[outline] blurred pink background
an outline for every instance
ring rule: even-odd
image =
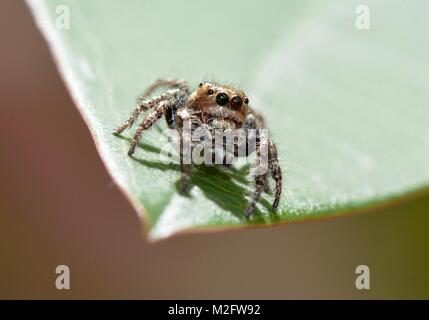
[[[97,153],[88,130],[74,106],[56,69],[45,42],[34,23],[24,1],[4,0],[0,3],[1,36],[0,83],[0,155],[0,298],[47,298],[62,299],[95,298],[146,299],[169,298],[196,299],[210,298],[261,299],[306,298],[429,298],[428,218],[429,196],[425,193],[381,209],[339,218],[271,228],[212,234],[182,235],[151,245],[142,236],[140,223],[130,204],[112,183]],[[360,264],[367,264],[371,271],[371,290],[361,292],[354,287],[355,267]],[[61,264],[69,265],[71,272],[71,291],[58,291],[55,287],[55,267]]]

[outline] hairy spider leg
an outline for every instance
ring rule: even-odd
[[[254,111],[253,109],[249,108],[249,112],[246,118],[244,125],[244,127],[246,131],[246,137],[248,138],[247,130],[249,129],[253,129],[266,128],[265,121],[263,117],[259,114]],[[266,179],[264,187],[264,192],[269,193],[271,193],[270,186],[268,181],[269,177],[267,174],[265,178]],[[250,153],[249,150],[248,151],[246,147],[247,152]],[[248,155],[247,153],[246,156]]]
[[[250,202],[245,212],[245,217],[249,218],[252,214],[254,211],[256,207],[256,205],[259,201],[261,194],[265,189],[265,186],[267,182],[267,173],[256,175],[255,176],[255,189]],[[260,144],[258,143],[256,147],[257,157],[257,162],[260,157]]]
[[[280,198],[281,197],[282,187],[282,174],[278,158],[277,148],[273,141],[272,140],[270,136],[269,139],[268,143],[269,163],[269,167],[272,177],[275,182],[275,190],[274,201],[272,206],[274,211],[276,211],[278,207]]]
[[[119,134],[125,130],[125,129],[130,128],[138,117],[140,113],[144,112],[152,108],[156,105],[162,101],[170,99],[180,92],[180,90],[178,89],[172,89],[160,95],[144,101],[138,104],[138,105],[132,113],[130,117],[119,127],[114,131],[114,133]]]
[[[146,130],[149,128],[164,115],[164,113],[169,102],[167,101],[163,101],[159,103],[159,104],[141,123],[139,127],[136,131],[131,143],[130,150],[129,148],[128,155],[130,156],[134,153],[135,149],[136,146],[144,130]]]
[[[274,201],[272,207],[275,212],[277,210],[282,190],[282,173],[278,159],[278,155],[276,146],[270,137],[268,137],[268,168],[275,183]],[[246,211],[246,217],[250,217],[253,212],[260,197],[262,190],[269,192],[268,176],[266,173],[255,177],[255,190],[250,203]],[[251,110],[247,117],[244,125],[245,129],[259,129],[265,122],[261,115],[255,114],[253,110]],[[257,136],[257,146],[256,144],[257,159],[260,155],[260,140]]]
[[[176,88],[186,93],[187,95],[189,92],[189,87],[187,83],[183,80],[177,79],[157,79],[150,85],[138,99],[139,104],[143,101],[156,90],[159,88],[163,87],[172,88]]]
[[[180,133],[180,167],[181,171],[180,184],[180,190],[183,194],[189,191],[189,187],[191,171],[191,165],[189,164],[185,164],[183,160],[184,156],[183,132],[181,130]]]

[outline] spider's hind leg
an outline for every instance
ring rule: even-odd
[[[114,131],[115,134],[119,134],[123,132],[126,129],[131,127],[140,114],[141,113],[146,111],[153,107],[160,99],[160,97],[156,97],[149,100],[143,101],[140,102],[131,114],[129,118],[120,126],[116,129]]]
[[[126,129],[131,127],[139,115],[139,114],[148,110],[165,101],[170,102],[172,108],[176,109],[178,105],[182,105],[184,100],[186,96],[186,92],[182,91],[179,89],[171,89],[158,96],[156,96],[148,100],[141,101],[132,113],[128,120],[126,121],[119,127],[113,132],[118,135]]]
[[[144,112],[152,108],[157,104],[163,100],[168,100],[179,91],[185,95],[189,95],[189,89],[188,85],[184,80],[172,79],[157,79],[152,85],[147,88],[143,94],[138,99],[138,105],[127,120],[120,126],[116,129],[114,131],[115,134],[119,134],[125,130],[125,129],[130,128],[138,117],[140,113]],[[148,99],[153,92],[160,87],[166,87],[170,89],[166,92],[158,96]]]
[[[166,78],[168,79],[158,79],[151,84],[138,99],[138,103],[141,103],[154,92],[158,89],[164,87],[172,89],[178,89],[186,93],[187,94],[189,93],[189,89],[188,84],[183,80]]]
[[[130,156],[134,153],[135,149],[136,146],[144,130],[148,129],[149,128],[158,120],[164,115],[165,111],[168,106],[168,101],[162,101],[155,109],[155,110],[150,113],[142,122],[139,127],[136,131],[131,143],[130,150],[129,148],[128,155]]]

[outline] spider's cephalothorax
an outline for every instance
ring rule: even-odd
[[[143,131],[149,128],[164,115],[169,127],[177,129],[180,135],[181,149],[181,191],[187,191],[190,178],[190,165],[183,162],[183,139],[182,139],[184,124],[187,120],[192,124],[191,130],[203,126],[209,130],[218,129],[226,131],[238,129],[259,129],[266,128],[263,117],[249,107],[249,101],[244,92],[227,85],[221,85],[211,82],[202,82],[194,92],[190,93],[188,85],[185,81],[170,79],[160,79],[152,84],[139,99],[138,105],[126,122],[114,131],[117,135],[127,128],[131,127],[140,113],[153,109],[143,120],[134,135],[128,154],[132,155]],[[263,191],[268,191],[268,173],[270,173],[275,182],[274,200],[272,206],[274,211],[277,209],[281,195],[282,183],[282,175],[277,155],[277,148],[269,136],[263,143],[260,138],[256,144],[256,151],[258,155],[262,144],[265,143],[268,151],[268,172],[255,175],[255,190],[245,213],[248,218],[253,213]],[[150,97],[153,92],[162,86],[169,89],[158,96]]]

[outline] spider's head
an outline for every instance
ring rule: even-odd
[[[243,123],[247,113],[249,100],[243,91],[234,88],[226,85],[221,85],[211,82],[202,82],[193,94],[191,98],[197,107],[204,112],[209,114],[215,117],[231,119],[239,123]]]

